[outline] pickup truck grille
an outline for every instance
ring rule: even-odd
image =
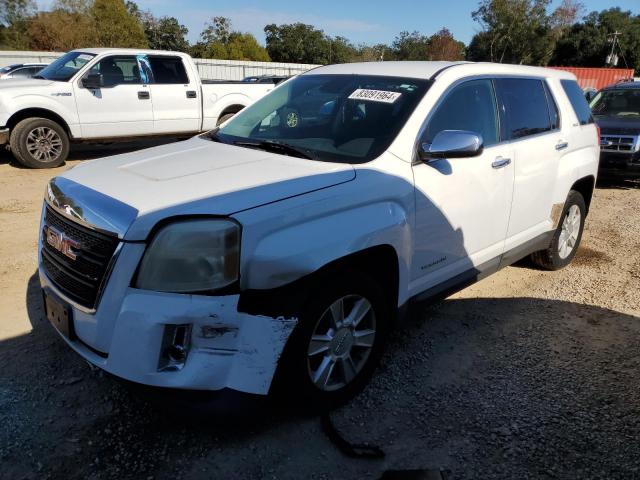
[[[637,151],[640,146],[638,136],[626,135],[601,135],[601,150],[611,152],[632,153]]]
[[[95,309],[101,286],[109,268],[109,264],[119,243],[118,238],[99,233],[75,223],[59,214],[47,205],[42,233],[41,259],[44,270],[49,278],[61,292],[77,303],[89,309]],[[74,242],[76,246],[72,249],[75,256],[75,260],[64,254],[61,250],[48,242],[47,231],[49,227],[53,229]]]

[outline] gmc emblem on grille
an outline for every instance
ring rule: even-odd
[[[62,232],[55,228],[50,226],[45,226],[45,232],[46,240],[49,245],[67,257],[72,260],[76,260],[77,256],[74,249],[80,249],[80,244],[74,240],[68,237]]]

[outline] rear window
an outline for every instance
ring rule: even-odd
[[[189,80],[182,61],[179,57],[153,57],[149,57],[149,62],[153,73],[154,83],[159,84],[188,84]]]
[[[502,78],[496,80],[502,103],[505,107],[506,123],[506,138],[513,140],[550,131],[557,128],[556,121],[552,122],[545,88],[542,80],[534,79],[518,79]]]
[[[575,80],[561,80],[561,84],[566,94],[581,125],[586,125],[594,122],[591,111],[588,104],[584,93]]]

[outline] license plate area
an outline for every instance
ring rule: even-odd
[[[67,304],[49,291],[43,289],[44,304],[46,316],[50,323],[65,337],[71,340],[75,338],[75,333],[73,327],[73,321],[71,309],[68,304]]]

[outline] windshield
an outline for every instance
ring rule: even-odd
[[[601,91],[595,96],[590,105],[594,115],[621,116],[640,116],[640,88],[636,89],[614,90]]]
[[[426,92],[429,84],[427,80],[380,76],[307,74],[290,80],[235,116],[223,127],[214,134],[216,140],[259,148],[272,148],[274,143],[291,147],[288,151],[304,152],[304,156],[318,160],[359,163],[371,160],[386,150]]]
[[[40,78],[57,81],[68,81],[85,65],[96,55],[80,52],[70,52],[57,59],[38,73],[34,78]]]

